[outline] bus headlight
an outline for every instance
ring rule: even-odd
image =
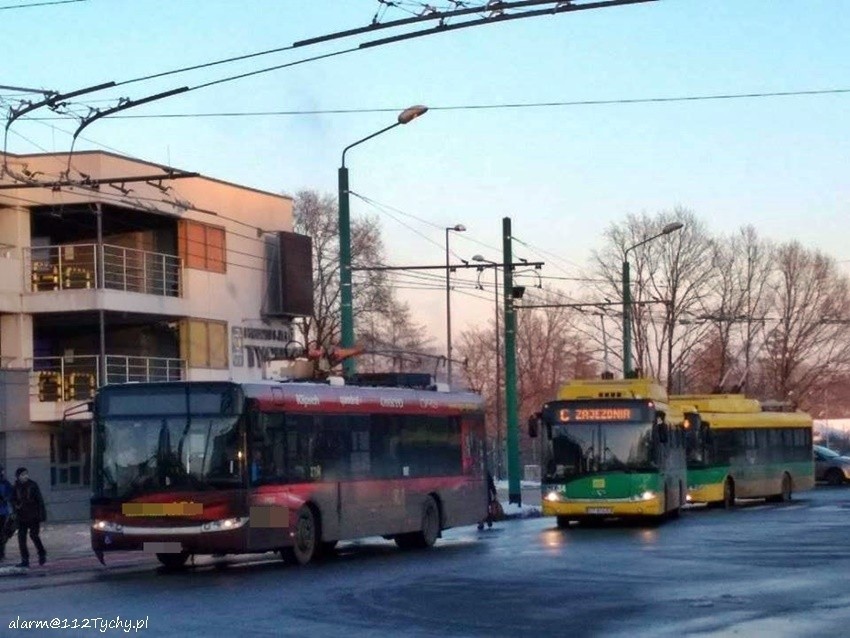
[[[656,493],[648,490],[649,491],[645,491],[640,495],[639,500],[643,501],[647,501],[652,500],[656,497]]]
[[[546,494],[545,499],[546,500],[550,502],[557,502],[561,500],[561,498],[560,494],[556,491],[551,491]]]
[[[243,526],[247,522],[247,518],[236,517],[236,518],[218,520],[205,522],[202,526],[202,532],[212,532],[232,530]]]
[[[98,531],[106,532],[119,533],[123,533],[123,526],[114,522],[105,520],[95,520],[92,525],[92,528]]]

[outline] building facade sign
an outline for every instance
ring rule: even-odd
[[[231,340],[232,365],[241,367],[245,365],[249,368],[262,368],[265,362],[280,359],[290,359],[301,351],[301,346],[293,342],[291,324],[276,321],[265,327],[236,326],[232,327]]]

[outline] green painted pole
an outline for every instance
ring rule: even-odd
[[[340,287],[341,311],[341,348],[350,348],[354,347],[354,330],[352,288],[350,215],[349,200],[348,169],[344,165],[339,168],[338,175],[339,231]],[[347,379],[356,373],[356,363],[354,357],[349,357],[342,362],[344,375]]]
[[[632,307],[630,291],[630,264],[625,258],[622,265],[623,330],[623,377],[627,379],[631,377],[632,362],[631,351],[631,311]]]
[[[503,222],[503,268],[505,331],[504,339],[505,371],[505,403],[507,430],[509,503],[521,504],[519,433],[517,394],[516,347],[516,320],[513,302],[512,267],[512,239],[510,218],[504,217]]]
[[[353,307],[351,242],[348,171],[345,165],[345,157],[348,150],[400,125],[406,124],[427,112],[428,108],[422,105],[414,105],[400,112],[396,122],[349,145],[343,149],[338,174],[339,233],[340,285],[340,302],[341,348],[354,348],[355,342]],[[343,373],[346,378],[356,374],[356,363],[353,356],[343,360]]]

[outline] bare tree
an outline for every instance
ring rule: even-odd
[[[431,340],[425,327],[412,321],[409,305],[392,297],[389,303],[388,310],[384,312],[372,311],[365,313],[362,327],[360,328],[361,340],[365,348],[362,369],[375,372],[390,371],[396,372],[411,371],[426,371],[436,376],[438,367],[444,362],[444,357],[432,354],[430,344]]]
[[[790,398],[798,402],[820,384],[850,372],[850,289],[847,278],[839,273],[834,260],[817,250],[806,249],[798,242],[794,241],[780,246],[776,254],[776,275],[771,284],[777,323],[766,337],[765,352],[760,363],[774,398],[784,400]]]
[[[679,321],[696,313],[713,275],[712,264],[713,241],[700,220],[688,209],[678,207],[671,211],[663,211],[650,218],[647,214],[627,216],[624,223],[611,226],[605,233],[607,247],[594,254],[596,273],[604,282],[599,288],[599,295],[622,299],[622,279],[620,267],[627,253],[632,272],[632,315],[636,367],[653,376],[667,379],[668,389],[672,386],[673,376],[671,372],[682,368],[693,348],[697,346],[703,328],[690,322],[684,324]],[[673,222],[683,223],[682,229],[637,246],[646,239],[659,234],[662,228]]]
[[[768,283],[774,268],[774,248],[772,244],[759,238],[753,226],[746,226],[740,230],[739,243],[746,255],[746,266],[742,283],[746,295],[745,312],[746,321],[742,337],[744,354],[743,373],[737,384],[738,388],[748,388],[754,341],[759,328],[764,328],[771,301]]]
[[[327,349],[339,343],[341,327],[340,302],[340,276],[338,207],[336,197],[311,190],[296,193],[294,204],[294,227],[297,232],[310,236],[313,243],[314,281],[314,314],[300,325],[304,344],[311,343]],[[352,290],[357,343],[377,333],[392,335],[388,348],[403,343],[406,347],[421,346],[425,339],[424,329],[412,323],[408,307],[397,300],[384,271],[355,271]],[[354,218],[351,223],[351,251],[353,268],[380,265],[384,262],[384,249],[379,222],[373,217]]]
[[[720,389],[725,386],[739,388],[746,385],[752,349],[764,320],[765,309],[768,299],[766,286],[772,272],[772,246],[760,239],[752,226],[745,226],[734,236],[718,238],[714,243],[713,267],[715,271],[707,290],[707,295],[701,302],[702,314],[694,318],[698,322],[705,322],[710,329],[709,346],[700,350],[698,359],[701,363],[700,386],[706,386],[706,368],[711,368],[714,377],[707,389]],[[709,361],[709,355],[716,358]]]

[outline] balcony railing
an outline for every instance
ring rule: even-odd
[[[75,401],[83,401],[93,398],[96,389],[102,385],[101,378],[100,358],[97,354],[68,357],[36,357],[32,359],[31,367],[30,396],[42,402]],[[161,358],[115,355],[107,355],[105,359],[106,377],[106,384],[155,381],[179,381],[186,378],[186,366],[184,360],[175,358]]]
[[[102,288],[173,297],[180,297],[182,293],[181,260],[176,256],[104,244],[99,251],[97,244],[66,244],[25,249],[26,270],[29,274],[28,286],[32,292],[79,289]],[[103,282],[100,281],[98,262],[102,262]]]

